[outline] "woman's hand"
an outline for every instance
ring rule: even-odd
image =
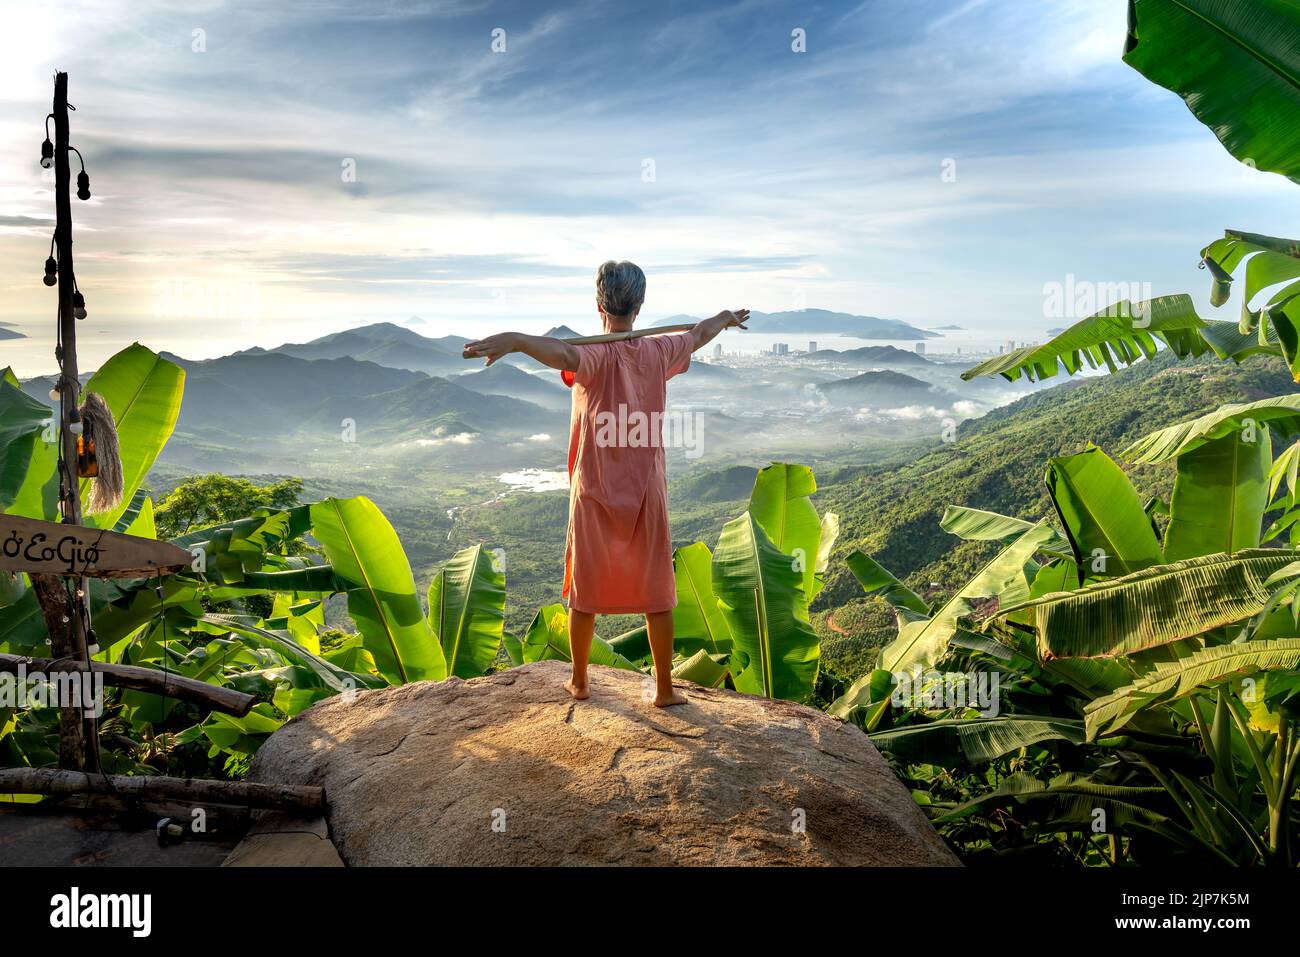
[[[520,343],[520,337],[518,333],[509,332],[493,335],[481,340],[468,343],[463,347],[463,359],[486,357],[487,367],[507,354],[519,351]]]
[[[726,320],[723,329],[737,327],[743,329],[748,328],[743,324],[748,321],[749,315],[749,309],[740,309],[735,311],[723,310],[714,318]]]

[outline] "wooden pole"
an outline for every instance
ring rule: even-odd
[[[155,800],[176,800],[195,805],[224,804],[270,809],[313,816],[324,813],[326,806],[324,789],[319,787],[267,784],[141,775],[135,776],[106,775],[45,768],[0,769],[0,793],[33,794],[67,796],[91,793]]]
[[[72,245],[71,182],[69,154],[68,77],[63,71],[56,73],[53,107],[56,217],[55,240],[58,263],[58,313],[60,378],[59,439],[61,443],[60,498],[63,523],[80,524],[82,518],[77,460],[77,435],[71,430],[71,414],[77,409],[80,389],[76,345],[76,320],[73,309],[75,282]],[[69,600],[64,578],[33,574],[32,581],[48,626],[53,658],[89,662],[87,648],[89,609],[86,578],[71,578],[74,599]],[[98,722],[77,707],[60,708],[60,767],[98,771]]]
[[[58,662],[48,659],[28,657],[10,654],[0,654],[0,673],[19,674],[21,669],[30,674],[35,672],[48,675],[55,670],[99,673],[105,685],[148,692],[187,702],[240,717],[247,715],[256,701],[255,696],[173,673],[145,667],[92,661],[89,669],[81,662]]]
[[[695,328],[695,324],[679,324],[673,325],[597,335],[569,338],[561,340],[573,345],[593,344],[626,340],[656,335],[688,331]]]

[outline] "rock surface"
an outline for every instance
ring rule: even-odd
[[[649,679],[632,672],[592,666],[590,699],[574,702],[561,686],[568,674],[568,663],[546,660],[467,681],[423,682],[326,700],[286,724],[260,748],[250,779],[325,787],[330,837],[348,865],[952,865],[958,863],[861,730],[808,707],[684,684],[688,705],[660,710],[641,697]]]

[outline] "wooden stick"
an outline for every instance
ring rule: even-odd
[[[671,326],[651,327],[639,330],[631,330],[622,332],[562,339],[561,341],[574,345],[594,344],[626,340],[649,336],[687,331],[695,328],[695,324],[680,324]]]
[[[105,685],[149,692],[241,717],[247,715],[256,701],[255,696],[155,668],[92,661],[91,670],[102,675]],[[73,660],[63,661],[6,654],[0,654],[0,673],[18,674],[21,666],[28,672],[40,672],[48,675],[54,672],[86,672],[85,663]]]
[[[61,449],[60,476],[60,505],[64,521],[79,525],[82,519],[79,478],[77,472],[77,435],[71,430],[71,416],[77,407],[80,389],[76,343],[77,328],[72,299],[76,290],[73,256],[69,135],[68,73],[56,72],[52,115],[55,129],[54,156],[56,214],[54,239],[58,257],[57,279],[60,377],[57,383],[60,395],[58,414]],[[63,590],[64,583],[56,577],[39,584],[37,579],[49,576],[32,575],[32,583],[48,625],[52,650],[56,657],[88,661],[89,602],[82,599],[70,602],[65,594],[60,601],[54,592]],[[60,767],[76,770],[98,771],[98,720],[78,708],[64,708],[60,714]],[[74,578],[75,590],[84,595],[87,586],[85,577]]]
[[[51,651],[62,663],[55,667],[55,671],[76,671],[78,665],[84,668],[84,644],[79,648],[74,639],[74,611],[67,588],[67,582],[61,577],[44,574],[31,574],[30,581],[47,626]],[[60,708],[59,767],[74,770],[86,769],[88,761],[93,760],[94,750],[86,747],[90,732],[82,708],[70,703]]]
[[[324,790],[319,787],[280,785],[141,775],[137,776],[105,775],[45,768],[0,768],[0,793],[37,794],[56,796],[91,794],[104,794],[155,800],[172,799],[195,805],[222,804],[272,809],[314,816],[324,813],[326,806]]]

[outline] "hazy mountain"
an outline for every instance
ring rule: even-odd
[[[507,436],[563,429],[568,420],[563,413],[510,397],[473,391],[447,379],[436,377],[422,377],[416,381],[387,392],[362,396],[331,396],[320,402],[310,419],[324,428],[335,428],[343,418],[353,419],[359,432],[366,428],[371,434],[434,442],[451,435],[467,432],[486,432]]]
[[[411,329],[391,323],[383,322],[330,334],[302,344],[287,343],[267,351],[307,359],[335,359],[347,357],[400,369],[422,372],[431,375],[455,375],[466,371],[467,364],[460,354],[466,339],[458,336],[449,336],[433,339],[423,336]]]
[[[499,362],[482,370],[457,377],[454,381],[456,385],[481,394],[500,395],[532,402],[547,408],[568,410],[570,406],[570,392],[561,382],[558,373],[552,371],[548,374],[533,375],[514,366]]]
[[[544,336],[564,339],[577,338],[582,335],[563,324],[552,328],[543,334]]]
[[[917,353],[886,345],[864,347],[847,350],[822,349],[810,354],[808,358],[850,362],[859,362],[874,365],[926,366],[935,364]]]
[[[26,338],[25,334],[18,331],[6,323],[0,323],[0,340],[4,340]]]
[[[855,402],[874,403],[897,401],[916,401],[932,395],[932,384],[902,373],[888,370],[866,372],[860,375],[818,385],[819,390],[830,399]]]
[[[294,433],[305,418],[313,415],[323,398],[353,400],[362,395],[387,392],[412,382],[429,378],[423,374],[346,357],[310,360],[273,352],[249,352],[203,361],[191,361],[165,352],[162,356],[186,369],[185,388],[177,431],[201,433],[210,438],[224,437],[235,442],[247,436]]]
[[[820,309],[803,309],[771,313],[751,311],[747,326],[748,331],[769,334],[788,334],[792,336],[819,335],[842,335],[865,339],[889,339],[918,340],[933,338],[935,334],[901,321],[849,314]],[[699,321],[695,316],[677,315],[653,322],[654,327]]]

